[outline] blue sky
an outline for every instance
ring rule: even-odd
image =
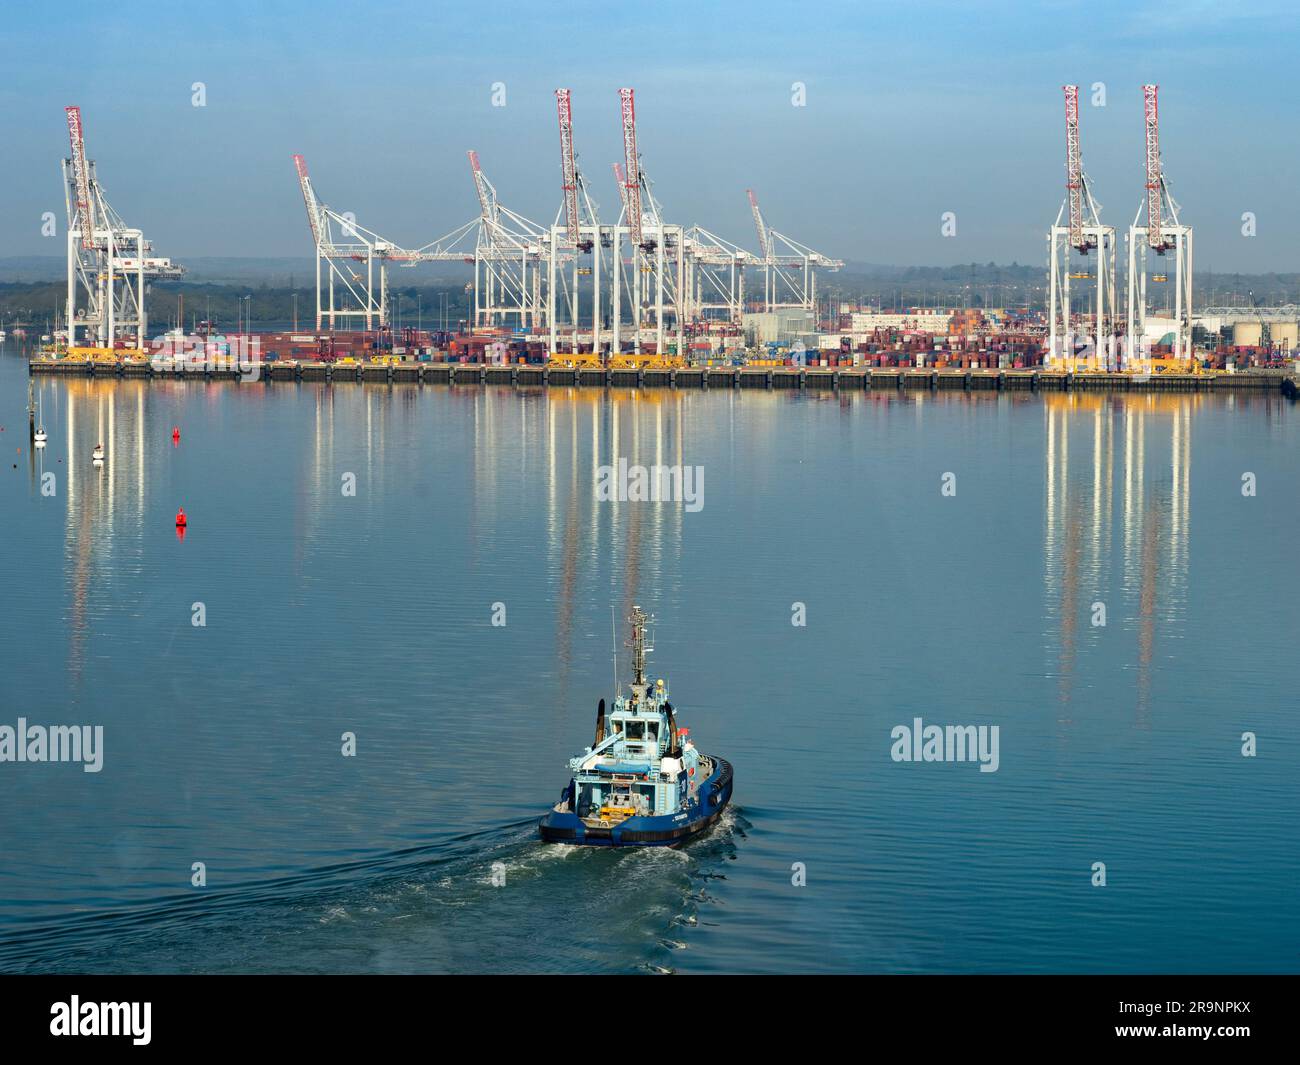
[[[1128,226],[1143,192],[1141,83],[1160,83],[1165,174],[1196,233],[1196,268],[1248,272],[1300,269],[1294,57],[1300,36],[1291,6],[1269,3],[890,3],[713,3],[595,4],[291,2],[125,3],[10,7],[0,31],[4,169],[0,185],[0,256],[63,253],[39,232],[42,211],[64,212],[57,161],[68,152],[63,106],[82,105],[89,153],[114,206],[170,255],[310,255],[310,242],[290,155],[302,151],[323,199],[401,244],[422,244],[477,214],[464,151],[476,147],[503,203],[543,223],[555,218],[560,181],[553,89],[573,88],[575,145],[605,215],[617,214],[610,164],[620,157],[617,87],[635,86],[643,163],[671,220],[704,226],[745,246],[756,245],[744,189],[755,187],[770,224],[828,254],[875,263],[1038,262],[1065,189],[1061,84],[1081,84],[1083,157],[1108,223]],[[957,236],[939,236],[944,211],[957,212]],[[1241,236],[1241,214],[1256,214],[1258,236]],[[207,106],[191,107],[191,84],[206,84]],[[791,106],[792,83],[806,84],[806,107]],[[1090,106],[1091,85],[1106,85],[1106,107]],[[506,83],[506,107],[491,106],[494,82]]]

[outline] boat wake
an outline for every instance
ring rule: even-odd
[[[702,908],[716,903],[708,884],[725,876],[723,865],[734,857],[749,825],[733,806],[706,835],[681,849],[659,848],[611,851],[540,843],[534,818],[475,833],[230,888],[162,898],[134,906],[29,923],[14,922],[0,932],[0,971],[108,973],[159,972],[570,972],[673,970],[671,958],[686,949]]]

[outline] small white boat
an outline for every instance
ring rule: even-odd
[[[38,412],[37,427],[33,437],[36,448],[45,448],[47,441],[47,434],[43,427],[43,388],[38,399]]]
[[[95,464],[102,464],[104,460],[105,454],[104,448],[102,444],[97,444],[93,450],[92,455],[92,459]]]

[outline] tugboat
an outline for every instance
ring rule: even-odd
[[[664,679],[649,683],[645,675],[646,627],[649,617],[635,605],[630,619],[633,677],[628,696],[616,697],[608,714],[605,699],[599,700],[593,744],[585,753],[568,761],[572,776],[554,807],[542,819],[538,827],[543,842],[612,847],[677,846],[703,832],[718,820],[733,795],[733,768],[721,757],[699,753],[686,729],[679,727]]]

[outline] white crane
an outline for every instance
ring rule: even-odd
[[[471,261],[474,265],[474,323],[477,328],[504,325],[525,329],[539,327],[544,318],[541,290],[541,263],[546,241],[545,231],[537,224],[500,203],[495,188],[482,169],[477,151],[467,152],[481,213],[476,223],[476,239]],[[454,248],[464,227],[442,239],[445,247]]]
[[[574,145],[571,89],[555,89],[561,156],[561,179],[562,202],[548,237],[549,316],[552,352],[558,349],[558,304],[562,295],[568,311],[571,354],[577,354],[583,332],[582,290],[589,290],[590,329],[586,336],[593,358],[598,358],[602,348],[602,321],[605,311],[605,297],[602,284],[608,270],[605,253],[613,244],[607,227],[601,228],[598,212],[578,163]]]
[[[673,328],[677,358],[683,353],[685,315],[684,292],[686,285],[686,244],[683,226],[665,223],[643,166],[637,143],[634,89],[618,89],[624,150],[621,190],[622,212],[613,232],[614,270],[612,328],[612,352],[620,353],[623,338],[625,293],[630,289],[631,299],[627,301],[633,354],[641,354],[644,343],[653,337],[657,359],[665,356],[669,322]],[[629,260],[623,259],[622,244],[625,239],[629,247]]]
[[[303,155],[295,154],[293,159],[305,205],[316,253],[316,330],[320,330],[326,320],[330,331],[357,319],[366,331],[389,326],[387,268],[390,263],[408,267],[427,261],[459,261],[467,258],[467,252],[456,248],[456,244],[476,225],[472,221],[434,242],[413,250],[402,247],[357,223],[354,215],[332,209],[319,199],[315,191]],[[328,267],[328,279],[322,277],[322,263]],[[364,275],[354,264],[366,263]],[[374,286],[378,272],[378,292]]]
[[[87,159],[80,107],[65,107],[72,155],[62,161],[67,219],[67,275],[66,324],[68,348],[111,349],[123,334],[133,339],[136,352],[144,351],[148,326],[147,299],[151,279],[180,277],[185,269],[166,258],[152,255],[152,246],[139,229],[128,226],[108,202],[96,175],[95,164]],[[84,345],[79,344],[78,330],[85,330]],[[78,293],[84,295],[78,310]]]
[[[1067,85],[1062,87],[1065,97],[1067,194],[1048,234],[1050,287],[1049,298],[1049,359],[1056,365],[1073,365],[1075,356],[1075,323],[1071,280],[1094,280],[1091,323],[1082,318],[1085,330],[1091,325],[1092,333],[1083,332],[1083,339],[1093,352],[1090,362],[1094,368],[1115,369],[1114,323],[1116,318],[1115,259],[1115,229],[1100,222],[1100,205],[1096,202],[1082,164],[1079,134],[1078,85]],[[1086,268],[1071,272],[1071,250],[1085,257],[1095,253],[1095,267],[1090,273]]]
[[[1127,349],[1130,362],[1142,359],[1150,341],[1173,333],[1172,358],[1180,362],[1192,356],[1191,328],[1193,284],[1193,227],[1180,223],[1178,203],[1172,197],[1163,171],[1159,141],[1158,85],[1143,85],[1144,103],[1146,192],[1128,232],[1127,311]],[[1164,258],[1172,250],[1174,259],[1172,317],[1159,320],[1148,312],[1147,282],[1168,283],[1168,268],[1149,275],[1148,253]]]
[[[758,236],[760,252],[758,263],[763,269],[764,290],[762,304],[765,312],[780,308],[798,308],[814,312],[816,305],[816,269],[836,271],[844,265],[842,260],[830,258],[771,228],[761,212],[755,191],[746,189]]]

